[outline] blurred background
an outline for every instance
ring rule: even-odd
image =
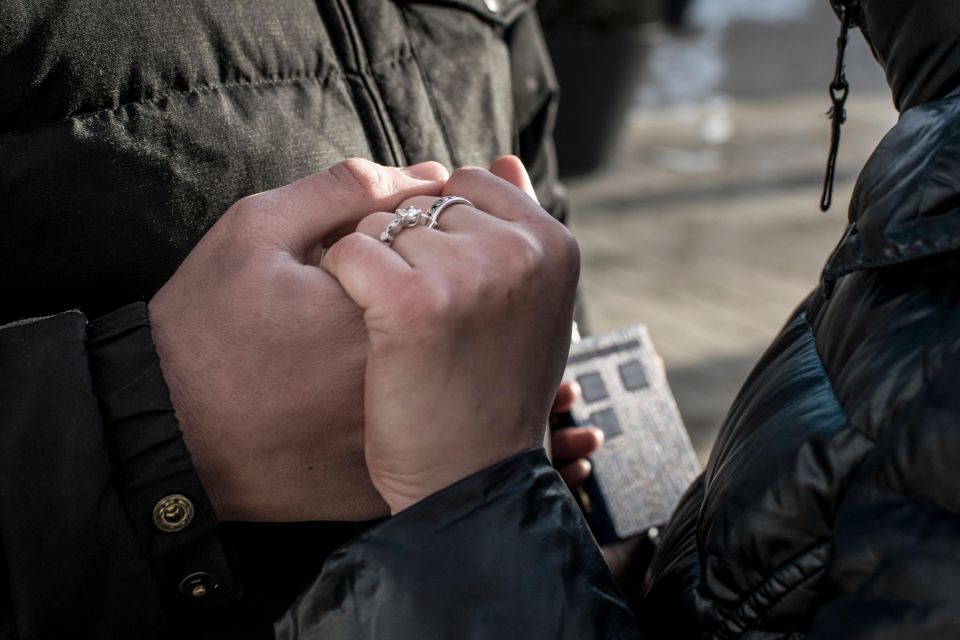
[[[897,117],[881,71],[858,33],[854,33],[846,62],[851,91],[840,154],[833,210],[822,214],[819,205],[829,140],[828,86],[833,76],[839,23],[825,0],[540,0],[542,19],[563,91],[556,144],[574,212],[573,229],[583,252],[582,286],[589,332],[599,333],[645,322],[666,364],[669,378],[694,445],[703,461],[735,394],[757,359],[792,311],[817,283],[822,265],[845,227],[847,206],[858,170]]]

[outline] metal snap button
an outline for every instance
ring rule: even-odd
[[[484,0],[484,3],[488,10],[494,13],[499,13],[503,8],[505,0]]]
[[[185,577],[181,582],[179,586],[180,593],[185,596],[196,599],[200,599],[205,597],[215,590],[218,586],[214,578],[211,574],[204,572],[196,572]]]
[[[191,523],[194,513],[194,506],[188,498],[182,495],[174,494],[162,498],[156,505],[153,511],[153,520],[155,525],[159,530],[170,533],[181,531]]]

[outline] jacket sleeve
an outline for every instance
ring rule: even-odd
[[[819,610],[810,638],[818,639],[923,640],[956,637],[960,624],[960,475],[956,472],[960,455],[960,429],[956,386],[960,376],[960,363],[955,352],[937,354],[948,362],[915,400],[896,413],[895,426],[885,429],[849,487],[836,515],[833,557],[826,578],[829,598]]]
[[[190,461],[176,421],[150,337],[146,306],[142,303],[123,308],[90,324],[79,311],[0,327],[0,540],[0,638],[72,638],[80,628],[84,636],[103,638],[150,638],[165,631],[170,615],[238,597],[239,588],[219,542],[215,515]]]
[[[639,633],[572,498],[541,449],[526,452],[472,476],[428,498],[359,536],[330,557],[320,576],[276,625],[277,640],[390,640],[522,638],[528,640],[638,639]]]

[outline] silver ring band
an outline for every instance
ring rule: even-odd
[[[437,227],[438,221],[441,214],[447,207],[459,204],[463,204],[467,206],[474,207],[473,203],[463,197],[455,196],[446,196],[435,201],[428,212],[425,216],[426,219],[425,224],[428,228],[433,229]]]

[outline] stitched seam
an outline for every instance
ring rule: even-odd
[[[928,243],[934,253],[926,253],[919,255],[902,255],[890,258],[884,258],[867,261],[859,261],[855,259],[853,264],[825,270],[824,274],[825,280],[836,280],[844,276],[857,271],[868,270],[907,263],[920,259],[934,256],[960,249],[960,238],[948,238],[944,240]]]
[[[402,167],[405,163],[405,151],[398,136],[397,129],[390,113],[384,102],[382,88],[372,73],[368,48],[362,33],[358,30],[355,16],[356,8],[352,8],[346,0],[336,0],[333,4],[338,14],[344,30],[344,38],[354,59],[354,64],[358,69],[359,73],[352,74],[349,78],[359,82],[361,96],[352,88],[357,82],[351,83],[350,89],[355,101],[360,98],[364,99],[373,113],[380,138],[375,137],[373,131],[365,124],[364,129],[371,147],[374,151],[374,155],[382,151],[390,158],[388,164]]]
[[[10,322],[6,324],[0,325],[0,331],[19,327],[62,316],[76,314],[83,317],[83,313],[78,309],[71,309],[66,311],[50,315],[22,319]]]
[[[783,583],[782,579],[778,578],[778,574],[792,567],[796,567],[801,559],[805,558],[830,545],[832,540],[828,539],[816,542],[787,562],[776,569],[758,586],[752,590],[748,596],[742,598],[737,608],[719,627],[714,633],[712,637],[721,640],[726,640],[734,637],[729,625],[737,625],[745,631],[762,618],[763,614],[771,610],[787,596],[791,594],[796,587],[806,582],[813,576],[824,569],[827,563],[825,559],[808,573],[801,572],[800,578],[785,587],[781,594],[761,608],[752,602],[759,592],[771,584],[777,582]],[[750,615],[743,613],[748,606],[755,612]]]
[[[169,91],[163,94],[137,100],[126,101],[117,105],[86,112],[72,113],[61,119],[42,122],[20,129],[10,129],[1,133],[23,133],[54,124],[75,121],[81,121],[109,113],[118,113],[132,106],[157,104],[168,100],[185,97],[192,95],[199,95],[238,88],[253,88],[279,86],[286,86],[315,81],[323,87],[329,84],[340,73],[336,68],[332,68],[321,74],[306,74],[269,78],[259,80],[226,82],[218,84],[206,84],[179,90]]]
[[[370,64],[370,70],[373,75],[377,76],[398,68],[404,63],[408,63],[415,60],[415,55],[412,49],[406,49],[401,55],[382,61]]]

